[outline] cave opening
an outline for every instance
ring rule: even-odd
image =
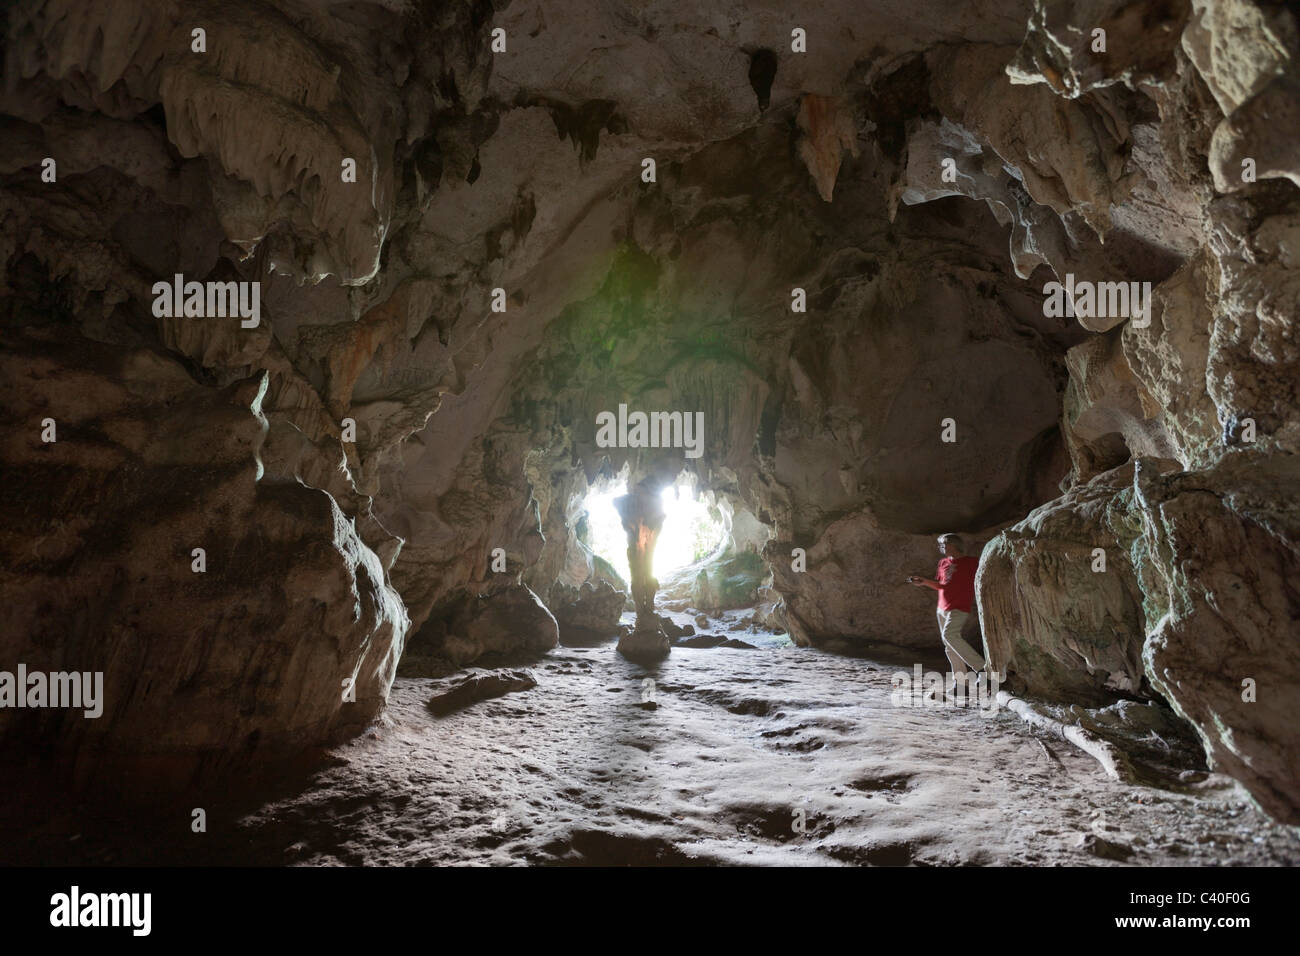
[[[700,491],[693,477],[684,473],[672,483],[663,487],[659,495],[665,516],[654,554],[653,573],[661,582],[689,567],[707,560],[725,548],[729,523],[711,494]],[[628,492],[627,478],[620,478],[614,484],[593,486],[583,501],[588,543],[593,553],[611,564],[624,580],[630,580],[626,536],[614,501]]]

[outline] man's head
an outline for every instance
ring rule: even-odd
[[[938,546],[941,553],[949,557],[960,557],[964,555],[963,543],[961,539],[957,534],[951,533],[945,533],[938,537]]]

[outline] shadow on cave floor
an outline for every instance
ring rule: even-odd
[[[1170,865],[1294,865],[1300,862],[1300,836],[1258,814],[1235,783],[1212,773],[1176,791],[1108,780],[1094,759],[1055,738],[1042,737],[1008,711],[893,706],[890,679],[898,664],[789,645],[781,636],[755,629],[738,616],[710,627],[745,639],[747,646],[675,647],[667,659],[649,669],[618,656],[613,639],[594,647],[559,647],[527,666],[538,684],[436,717],[425,705],[466,676],[397,678],[387,712],[362,735],[330,751],[325,762],[260,778],[257,792],[233,797],[224,787],[135,813],[80,803],[23,784],[24,803],[0,808],[0,862],[49,864],[436,865]],[[191,809],[207,810],[207,832],[191,832]]]
[[[175,793],[104,776],[74,791],[68,787],[66,772],[43,761],[9,759],[0,765],[0,778],[14,783],[0,801],[0,866],[222,865],[236,862],[274,864],[274,860],[246,858],[239,847],[219,838],[208,842],[193,830],[196,809],[204,810],[207,833],[235,832],[234,822],[261,806],[310,790],[319,775],[348,764],[329,750],[315,750],[298,755],[290,762],[248,766],[209,785]]]

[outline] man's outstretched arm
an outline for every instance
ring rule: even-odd
[[[919,587],[926,587],[937,591],[942,589],[942,585],[938,582],[934,580],[915,575],[912,575],[907,579],[909,583]]]

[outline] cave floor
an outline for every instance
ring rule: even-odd
[[[139,837],[107,843],[89,833],[52,862],[172,862],[270,865],[587,864],[904,864],[1293,865],[1300,861],[1300,837],[1255,812],[1235,783],[1214,773],[1180,792],[1112,782],[1093,759],[1060,740],[1040,738],[1012,713],[950,708],[901,709],[891,705],[889,676],[900,667],[793,646],[778,639],[745,633],[756,649],[675,649],[663,664],[647,669],[620,658],[612,641],[592,647],[560,647],[529,667],[538,685],[437,718],[424,707],[430,696],[464,678],[398,678],[385,716],[357,739],[332,751],[327,765],[238,816],[213,810],[206,834],[180,834],[165,845]],[[655,710],[640,706],[647,676],[654,680]]]

